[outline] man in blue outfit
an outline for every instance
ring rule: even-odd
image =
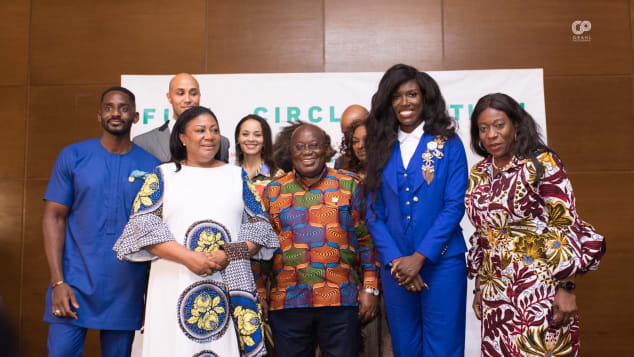
[[[140,328],[143,311],[143,298],[147,276],[147,264],[117,261],[112,248],[127,222],[135,196],[143,184],[145,173],[151,172],[160,161],[130,141],[130,128],[138,119],[134,95],[123,87],[114,87],[106,90],[102,95],[97,118],[103,129],[101,137],[73,144],[64,148],[57,158],[44,198],[45,204],[42,222],[45,248],[51,276],[51,284],[47,292],[44,321],[49,323],[48,348],[50,356],[82,356],[87,328],[100,330],[102,356],[129,356],[135,330]]]

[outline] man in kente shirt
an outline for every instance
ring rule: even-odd
[[[275,342],[276,356],[313,356],[318,345],[323,356],[357,357],[359,348],[360,322],[376,315],[378,307],[378,265],[372,241],[362,219],[359,180],[355,174],[346,171],[327,168],[326,163],[334,153],[330,145],[330,139],[322,129],[309,123],[296,128],[292,136],[290,149],[294,169],[287,174],[272,181],[266,188],[263,200],[273,227],[279,235],[280,247],[273,257],[273,273],[269,303],[269,318]],[[362,276],[357,273],[360,264]]]

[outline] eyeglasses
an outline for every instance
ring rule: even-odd
[[[324,144],[318,142],[314,142],[307,145],[303,143],[296,143],[293,147],[296,152],[302,152],[306,151],[313,152],[322,150],[324,146]]]

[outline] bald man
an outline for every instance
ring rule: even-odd
[[[342,134],[344,134],[353,121],[360,120],[365,120],[369,114],[367,109],[360,105],[354,104],[347,107],[342,114],[340,122],[341,126],[341,130]],[[337,170],[343,168],[344,164],[344,158],[341,154],[336,160],[334,166]]]
[[[169,90],[166,96],[173,109],[173,115],[172,119],[155,129],[134,138],[133,142],[152,154],[162,162],[170,161],[171,156],[169,146],[170,137],[172,129],[177,119],[183,112],[192,107],[200,105],[200,90],[198,81],[189,73],[179,73],[170,80]],[[220,159],[228,163],[230,142],[225,136],[221,136]]]
[[[360,105],[354,104],[347,107],[344,111],[342,115],[340,123],[341,125],[341,130],[343,134],[346,131],[352,122],[356,120],[362,120],[366,119],[369,114],[367,109]]]

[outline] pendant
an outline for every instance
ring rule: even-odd
[[[433,182],[434,174],[434,168],[432,165],[424,164],[423,163],[422,169],[422,173],[423,177],[429,186],[430,185],[431,185],[432,180]]]

